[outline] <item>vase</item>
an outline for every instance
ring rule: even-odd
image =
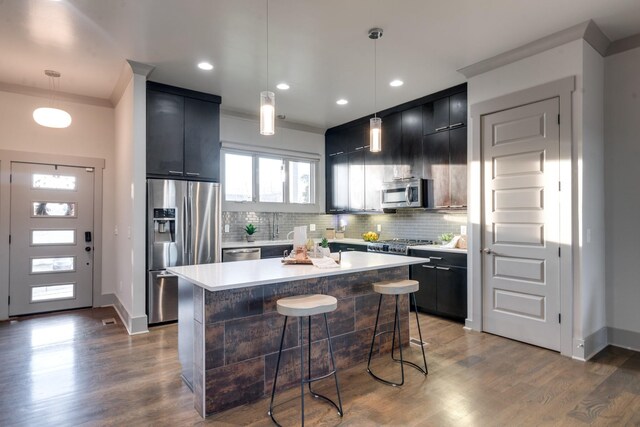
[[[247,238],[247,242],[255,242],[255,236],[253,235],[247,235],[246,238]]]

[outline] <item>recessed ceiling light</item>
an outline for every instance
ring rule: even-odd
[[[397,79],[392,81],[388,84],[393,87],[398,87],[403,85],[405,83],[401,80],[399,80]]]
[[[291,87],[288,84],[284,83],[278,83],[276,87],[281,90],[287,90]]]
[[[196,66],[202,70],[209,71],[213,69],[214,68],[212,64],[208,62],[204,61],[206,62],[201,62]]]
[[[340,99],[336,101],[336,104],[340,105],[344,105],[348,104],[348,100],[344,99]]]

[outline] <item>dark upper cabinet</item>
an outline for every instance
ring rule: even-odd
[[[368,149],[369,141],[369,133],[368,131],[369,127],[359,124],[348,129],[342,133],[344,139],[344,143],[345,151],[349,153],[351,152],[364,150],[366,145]]]
[[[221,97],[151,82],[147,82],[147,175],[155,177],[168,177],[219,182],[220,164],[219,111]]]
[[[147,174],[182,176],[184,172],[183,164],[184,154],[183,148],[184,112],[184,97],[164,92],[149,90],[147,94]]]
[[[448,132],[449,136],[449,159],[450,181],[450,207],[463,207],[467,206],[467,128],[463,127],[454,129]]]
[[[424,105],[423,112],[423,131],[425,135],[444,130],[446,130],[450,124],[450,107],[449,96],[426,104]]]
[[[326,211],[329,213],[337,213],[346,212],[349,207],[349,191],[348,187],[349,177],[349,163],[348,154],[337,154],[327,157],[326,162]]]
[[[461,92],[456,94],[425,104],[423,108],[423,130],[425,135],[466,126],[467,122],[467,92]]]
[[[345,140],[341,132],[335,132],[326,135],[325,141],[325,153],[326,157],[328,157],[339,154],[343,154],[347,152],[344,142]]]
[[[373,153],[368,149],[364,149],[364,167],[365,203],[364,210],[368,212],[381,212],[381,192],[384,175],[384,151]]]
[[[451,207],[450,186],[449,131],[430,134],[423,137],[422,146],[423,158],[424,162],[423,167],[423,178],[433,180],[434,196],[434,204],[436,208]]]
[[[399,167],[402,160],[402,116],[400,112],[382,117],[382,148],[381,152],[383,165],[383,182],[391,182],[396,177],[400,178],[402,172]]]
[[[467,122],[467,93],[463,92],[451,96],[449,99],[449,128],[452,129],[459,127],[466,126]]]
[[[349,211],[359,212],[365,210],[365,153],[363,149],[347,154],[348,158],[348,187]]]
[[[401,162],[403,169],[401,178],[418,178],[422,177],[423,170],[422,163],[422,145],[423,128],[422,117],[423,119],[422,105],[411,109],[401,112],[402,128],[402,149]]]
[[[184,172],[186,177],[218,181],[219,177],[220,153],[219,122],[219,104],[204,101],[185,97],[184,132]]]

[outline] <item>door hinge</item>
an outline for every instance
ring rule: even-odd
[[[559,181],[558,186],[558,191],[561,191],[561,181]]]
[[[8,297],[8,305],[10,305],[10,294]]]
[[[560,116],[558,113],[557,118],[557,124],[560,125]]]
[[[561,247],[559,247],[558,250],[558,256],[561,257]]]
[[[12,174],[10,174],[10,183],[12,183]]]
[[[561,323],[561,313],[559,313],[558,316],[558,322]]]
[[[11,235],[9,235],[9,244],[11,244],[12,240]]]

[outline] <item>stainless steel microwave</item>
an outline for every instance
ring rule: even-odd
[[[433,208],[433,180],[421,179],[411,179],[385,183],[382,188],[381,192],[382,208],[385,209],[411,208]]]

